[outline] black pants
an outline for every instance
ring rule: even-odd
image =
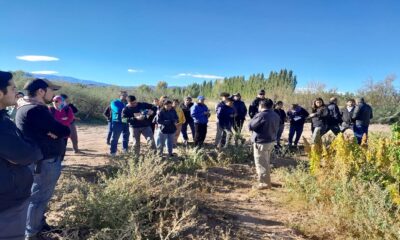
[[[241,133],[243,126],[245,120],[244,119],[240,119],[236,118],[234,120],[234,125],[233,127],[235,132],[237,133]]]
[[[327,127],[327,131],[325,132],[329,132],[330,129],[335,135],[338,135],[341,131],[339,125],[340,124],[336,124],[334,125],[328,125]]]
[[[194,143],[196,147],[202,147],[203,144],[206,137],[207,131],[207,124],[205,124],[195,123],[195,138]]]

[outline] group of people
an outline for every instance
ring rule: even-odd
[[[61,171],[61,162],[65,155],[67,139],[76,133],[74,110],[73,105],[69,105],[67,95],[59,95],[55,96],[54,92],[62,88],[45,79],[31,79],[25,85],[26,96],[21,92],[17,92],[13,76],[10,72],[0,72],[0,177],[1,181],[0,188],[0,239],[42,239],[42,232],[52,231],[53,227],[47,224],[45,216],[48,203],[52,196]],[[77,137],[74,135],[74,148],[77,152]]]

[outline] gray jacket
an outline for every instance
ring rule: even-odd
[[[370,119],[374,118],[373,117],[373,112],[371,106],[365,103],[360,103],[355,107],[352,119],[355,120],[355,125],[360,126],[369,126],[370,122]]]
[[[252,131],[251,141],[254,143],[270,143],[276,141],[277,134],[280,124],[280,118],[278,114],[273,111],[275,110],[269,109],[256,114],[251,120],[249,124],[249,130]]]

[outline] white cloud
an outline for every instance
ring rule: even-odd
[[[22,56],[17,56],[16,58],[20,60],[35,62],[40,61],[59,61],[59,58],[48,56],[32,55],[26,55]]]
[[[215,75],[205,74],[201,74],[185,73],[179,73],[179,74],[175,76],[178,77],[190,77],[194,78],[209,79],[222,79],[225,77]]]
[[[131,73],[136,73],[143,72],[143,70],[135,69],[128,69],[127,71]]]
[[[42,71],[33,71],[30,73],[35,74],[41,74],[45,75],[58,74],[58,72],[56,71],[51,71],[46,70]]]

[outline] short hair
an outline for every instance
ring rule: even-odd
[[[131,102],[132,102],[136,101],[136,97],[132,95],[129,95],[128,97],[128,101]]]
[[[175,102],[179,103],[180,102],[179,99],[173,99],[173,102]]]
[[[348,101],[355,103],[355,99],[353,98],[350,98],[346,99],[346,102],[350,102]]]
[[[11,80],[13,76],[12,75],[10,72],[6,72],[0,71],[0,91],[4,93],[2,94],[7,94],[7,88],[10,84],[10,80]]]
[[[277,101],[276,105],[280,105],[284,103],[281,101]]]
[[[60,95],[64,100],[67,99],[68,99],[68,95],[64,94],[60,94]]]
[[[225,101],[232,102],[234,101],[233,97],[229,97],[225,99],[227,100]]]
[[[230,94],[226,92],[221,92],[220,95],[220,97],[226,97],[226,98],[230,96]]]
[[[262,108],[271,109],[273,106],[273,101],[271,99],[267,98],[263,100],[262,99],[259,103],[259,106]]]
[[[168,99],[164,101],[163,103],[164,107],[166,105],[172,104],[172,101]]]

